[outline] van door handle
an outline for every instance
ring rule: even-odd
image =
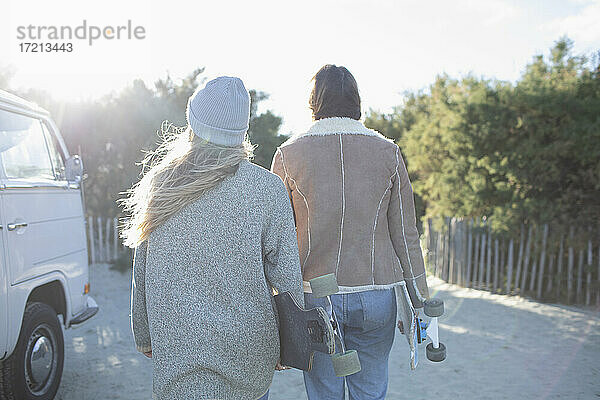
[[[28,225],[27,223],[23,222],[21,223],[9,223],[8,225],[8,229],[9,231],[13,231],[19,228],[23,227],[27,227]]]

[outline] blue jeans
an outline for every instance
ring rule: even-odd
[[[373,290],[353,293],[331,295],[331,302],[340,326],[340,331],[347,349],[357,350],[361,364],[361,372],[343,378],[335,376],[330,356],[316,351],[311,372],[304,372],[304,379],[308,400],[345,400],[345,382],[348,387],[349,400],[373,400],[385,398],[388,382],[388,358],[394,340],[396,315],[396,300],[394,288],[387,290]],[[305,293],[306,309],[319,306],[329,311],[330,307],[327,298],[314,298],[310,293]],[[336,352],[340,351],[336,345]]]

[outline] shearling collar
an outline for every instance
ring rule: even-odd
[[[365,127],[363,123],[357,120],[346,117],[332,117],[318,120],[306,132],[293,135],[288,142],[291,142],[299,138],[307,136],[322,136],[340,134],[345,134],[360,135],[373,136],[388,140],[383,135],[376,131]]]

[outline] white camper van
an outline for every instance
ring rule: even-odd
[[[33,104],[0,89],[0,398],[15,399],[53,399],[57,390],[62,374],[64,355],[63,329],[83,322],[98,312],[98,307],[89,295],[88,260],[81,178],[83,169],[79,156],[70,156],[56,126],[48,112]]]

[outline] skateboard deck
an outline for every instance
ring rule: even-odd
[[[418,341],[418,334],[416,313],[414,309],[405,283],[401,281],[401,284],[395,287],[396,292],[397,304],[398,320],[402,322],[404,333],[408,342],[410,353],[409,357],[411,370],[417,369],[418,361],[418,351],[417,347]]]
[[[398,318],[398,326],[406,337],[410,350],[410,366],[412,370],[416,369],[419,361],[418,350],[417,345],[425,342],[428,337],[432,342],[427,345],[426,350],[428,359],[433,362],[442,362],[446,357],[446,348],[444,344],[439,342],[438,323],[438,317],[444,313],[443,302],[439,299],[430,299],[425,301],[424,308],[424,314],[431,318],[428,324],[419,318],[413,306],[408,292],[406,288],[406,284],[403,282],[396,287]]]
[[[274,296],[279,318],[280,354],[280,363],[285,366],[291,367],[306,371],[311,370],[315,350],[328,354],[334,354],[335,348],[334,333],[328,315],[320,306],[309,310],[304,310],[300,307],[291,293],[284,292]]]

